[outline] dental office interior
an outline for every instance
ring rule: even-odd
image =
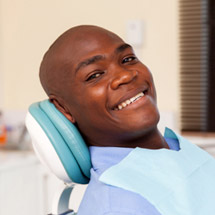
[[[40,163],[33,150],[30,137],[25,126],[25,117],[30,104],[47,98],[40,84],[38,73],[43,55],[55,39],[66,30],[76,25],[87,24],[98,25],[116,33],[133,46],[138,57],[150,70],[153,75],[157,92],[157,101],[161,116],[159,128],[163,133],[166,126],[181,134],[210,153],[215,157],[215,137],[214,114],[213,93],[211,87],[213,79],[212,69],[214,46],[210,39],[214,31],[208,24],[214,16],[212,1],[204,0],[191,1],[187,0],[135,0],[131,1],[123,0],[111,0],[107,1],[95,0],[88,1],[62,0],[31,1],[19,0],[15,1],[7,0],[0,0],[0,109],[1,113],[0,117],[0,215],[42,215],[51,213],[54,203],[54,198],[58,187],[62,186],[62,182],[45,167]],[[72,209],[77,210],[84,191],[87,185],[77,185],[71,195],[69,203]]]

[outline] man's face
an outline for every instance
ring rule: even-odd
[[[159,120],[159,114],[156,105],[156,94],[151,74],[145,65],[140,62],[135,55],[131,47],[123,42],[119,37],[107,31],[96,31],[90,33],[85,41],[81,36],[73,40],[71,47],[67,53],[67,58],[71,61],[69,68],[69,74],[65,85],[64,98],[70,113],[75,119],[79,128],[91,145],[108,145],[119,146],[128,140],[140,137],[156,127]],[[68,53],[73,57],[69,59]]]

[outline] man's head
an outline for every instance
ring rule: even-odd
[[[43,86],[50,99],[55,105],[71,122],[76,124],[88,143],[89,145],[106,146],[131,146],[132,142],[142,138],[153,130],[157,129],[157,124],[159,120],[159,114],[156,105],[156,94],[151,74],[145,65],[140,62],[135,55],[131,46],[127,44],[119,37],[113,33],[97,26],[78,26],[70,29],[58,38],[46,53],[41,64],[40,73],[40,79]]]

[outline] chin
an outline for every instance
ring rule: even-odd
[[[141,115],[143,116],[138,115],[137,117],[130,117],[126,118],[129,119],[121,123],[120,129],[124,131],[125,133],[129,134],[133,135],[131,134],[142,133],[140,134],[146,133],[153,130],[157,129],[157,125],[160,119],[159,111],[155,110],[152,112],[147,114]]]
[[[147,131],[152,130],[158,127],[157,126],[157,125],[160,119],[160,115],[158,110],[157,109],[156,107],[155,109],[152,109],[154,110],[149,112],[151,113],[143,114],[143,115],[138,117],[138,118],[134,124],[137,130],[142,131]]]

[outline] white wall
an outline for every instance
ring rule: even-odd
[[[3,32],[2,23],[2,7],[1,2],[2,4],[1,0],[0,1],[0,110],[2,110],[3,106],[3,93],[4,95],[3,90],[4,87],[3,86],[4,81],[3,80],[3,70],[2,66],[3,60],[3,51],[1,47],[2,47],[2,30]]]
[[[14,1],[10,0],[0,0],[1,6],[0,22],[1,26],[0,48],[2,53],[0,71],[4,81],[3,90],[0,94],[3,94],[3,106],[7,109],[26,109],[32,102],[46,98],[46,97],[40,85],[38,77],[39,64],[44,53],[53,41],[64,31],[73,26],[81,24],[90,24],[99,25],[113,31],[126,39],[126,22],[129,20],[143,20],[145,26],[144,39],[144,45],[141,51],[143,61],[150,69],[153,73],[157,89],[158,99],[158,104],[161,110],[170,111],[178,111],[179,102],[178,73],[178,0],[167,0],[163,1],[153,0],[135,0],[131,1],[121,0],[111,0],[107,1],[101,0],[93,0],[89,1],[85,0],[60,0],[62,1],[54,0],[18,0]]]

